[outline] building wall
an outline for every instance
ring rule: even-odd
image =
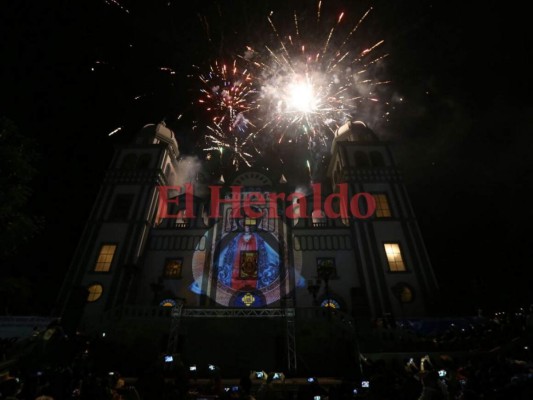
[[[285,218],[258,218],[252,230],[256,233],[255,240],[268,250],[256,249],[257,254],[265,254],[262,262],[276,263],[275,280],[262,275],[259,255],[257,284],[237,290],[224,284],[222,255],[229,258],[229,244],[245,231],[245,220],[239,221],[229,216],[232,206],[227,198],[221,209],[221,219],[209,218],[207,213],[213,209],[204,184],[194,181],[195,194],[203,196],[194,198],[195,219],[185,215],[183,205],[173,205],[168,209],[179,217],[162,220],[157,216],[159,201],[158,185],[179,185],[187,180],[196,180],[194,175],[186,176],[178,158],[177,144],[171,131],[162,126],[146,126],[132,145],[117,149],[59,297],[60,312],[64,312],[73,300],[75,287],[87,288],[94,283],[102,284],[103,292],[96,301],[88,302],[80,311],[83,315],[82,326],[97,327],[104,315],[121,306],[156,306],[165,300],[184,300],[186,307],[282,307],[290,303],[297,307],[309,307],[331,298],[344,311],[356,317],[377,317],[389,314],[401,317],[425,315],[437,285],[407,193],[388,147],[368,135],[359,137],[351,130],[336,138],[333,144],[327,182],[323,182],[322,201],[329,194],[339,190],[341,184],[348,185],[349,198],[363,192],[386,195],[391,215],[386,217],[330,219],[317,215],[302,217],[297,221]],[[251,191],[267,192],[294,191],[295,187],[279,184],[266,174],[251,170],[243,172],[224,183],[223,196],[232,184],[244,187],[242,197]],[[102,244],[113,243],[118,245],[108,272],[94,271]],[[337,271],[328,280],[327,291],[323,279],[314,299],[308,287],[322,277],[318,272],[318,263],[332,263]],[[384,243],[394,243],[399,245],[405,271],[391,271]],[[164,276],[167,263],[180,272],[173,276]],[[279,203],[282,210],[294,203]],[[309,196],[308,211],[314,208]],[[258,206],[267,214],[267,206]],[[117,209],[116,203],[127,205]]]

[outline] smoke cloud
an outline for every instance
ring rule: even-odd
[[[184,185],[186,183],[192,183],[196,182],[198,173],[200,172],[202,165],[201,160],[196,156],[187,155],[179,158],[176,173],[175,181],[175,185],[180,186]]]

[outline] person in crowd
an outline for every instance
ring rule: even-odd
[[[257,391],[256,396],[257,400],[276,400],[277,396],[274,388],[272,383],[274,374],[272,373],[271,373],[267,375],[267,379],[261,383],[261,384]]]
[[[22,383],[18,377],[11,376],[7,376],[5,379],[0,382],[0,398],[8,400],[17,400],[21,398],[18,396],[22,390]]]
[[[448,398],[447,394],[440,381],[439,376],[437,371],[433,369],[426,369],[422,374],[422,392],[418,399],[419,400],[447,400]]]
[[[249,376],[250,375],[243,375],[240,380],[239,384],[238,399],[241,400],[256,400],[256,399],[252,394],[252,382]]]
[[[210,382],[206,392],[210,395],[217,396],[219,397],[223,395],[224,391],[224,390],[221,377],[217,374],[216,375],[210,378]]]

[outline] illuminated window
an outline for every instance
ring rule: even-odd
[[[384,246],[389,266],[389,270],[392,272],[397,272],[406,271],[405,265],[402,256],[400,248],[398,243],[385,243]]]
[[[103,290],[103,289],[102,285],[96,283],[91,285],[88,288],[88,294],[87,301],[89,302],[93,302],[97,300],[101,297]]]
[[[94,271],[101,272],[109,272],[111,265],[117,246],[113,244],[105,244],[101,247]]]
[[[256,224],[256,219],[247,217],[245,219],[245,226],[255,226]]]
[[[172,307],[176,306],[176,301],[172,299],[165,299],[160,302],[159,306],[164,307]]]
[[[180,259],[171,259],[167,260],[165,266],[164,270],[164,274],[163,274],[165,278],[174,279],[179,279],[181,278],[183,259],[179,258]]]
[[[376,204],[376,209],[375,214],[377,218],[385,218],[390,217],[392,216],[387,196],[384,194],[376,194],[374,196]]]

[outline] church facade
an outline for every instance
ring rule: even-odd
[[[284,343],[271,346],[289,348],[287,359],[276,364],[296,364],[294,348],[299,339],[297,325],[305,325],[306,316],[313,320],[323,310],[358,320],[372,320],[386,316],[401,318],[425,316],[430,312],[438,287],[416,218],[390,148],[361,122],[349,122],[336,131],[326,168],[320,171],[322,178],[306,183],[290,181],[289,172],[249,168],[226,174],[206,168],[210,161],[181,157],[175,134],[163,124],[145,126],[130,144],[117,149],[93,208],[58,299],[58,313],[73,320],[77,329],[97,333],[142,326],[159,339],[158,346],[186,354],[189,347],[224,329],[223,317],[247,316],[246,320],[274,320],[277,315],[283,316],[269,334]],[[265,329],[238,324],[244,333]],[[239,204],[249,204],[247,212],[237,209]],[[341,199],[355,199],[352,207]],[[169,322],[169,316],[179,317],[180,321]],[[207,321],[212,321],[212,331],[206,328]],[[309,165],[310,174],[319,167]]]

